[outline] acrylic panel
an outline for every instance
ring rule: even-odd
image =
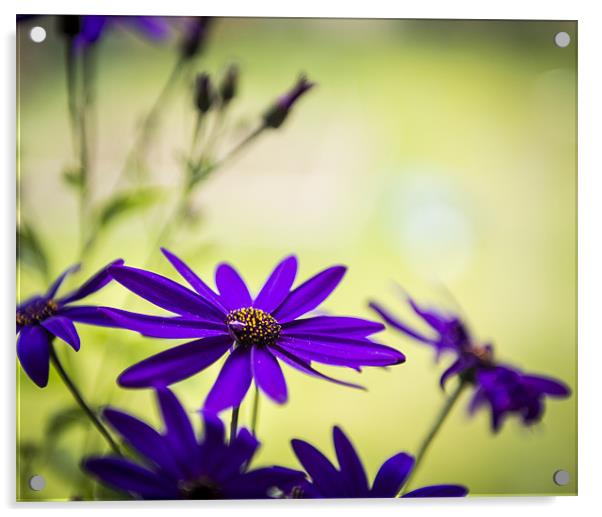
[[[576,184],[577,22],[565,21],[388,20],[23,15],[17,17],[17,500],[56,500],[464,497],[495,495],[569,495],[577,493]]]

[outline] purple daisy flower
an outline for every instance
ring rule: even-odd
[[[380,468],[371,486],[370,486],[362,463],[351,441],[339,427],[335,426],[333,430],[333,440],[339,467],[334,466],[319,450],[305,441],[296,439],[291,442],[295,454],[312,481],[305,481],[293,491],[293,496],[304,498],[393,498],[398,496],[407,480],[414,466],[414,458],[406,453],[398,453],[387,460]],[[408,498],[423,497],[463,497],[469,492],[465,487],[458,485],[434,485],[417,489],[403,495]]]
[[[165,429],[162,434],[144,422],[126,413],[110,408],[104,410],[103,417],[111,426],[140,457],[141,462],[118,456],[90,457],[84,461],[83,468],[107,485],[141,499],[251,499],[268,498],[277,490],[286,493],[302,482],[305,476],[302,472],[277,466],[254,469],[249,469],[249,465],[259,446],[259,442],[243,427],[235,437],[226,443],[223,423],[215,416],[203,412],[204,432],[202,439],[198,440],[186,412],[174,394],[167,389],[157,390],[157,398]]]
[[[105,309],[105,314],[114,319],[116,326],[133,330],[145,336],[163,338],[195,338],[195,340],[157,354],[125,370],[117,380],[121,386],[131,388],[162,387],[183,380],[206,368],[230,351],[217,379],[204,404],[205,409],[217,412],[240,404],[253,381],[270,398],[281,405],[288,399],[287,388],[280,361],[307,374],[347,386],[362,387],[328,377],[312,368],[311,361],[359,370],[362,366],[385,366],[403,363],[405,356],[394,349],[371,341],[368,336],[385,328],[381,323],[350,317],[318,316],[298,319],[303,315],[317,308],[339,284],[346,270],[344,266],[335,266],[324,270],[292,290],[297,270],[297,259],[293,256],[287,257],[275,268],[256,297],[252,297],[244,281],[233,267],[225,263],[218,266],[215,277],[218,293],[205,284],[182,260],[163,248],[163,253],[194,291],[160,275],[132,267],[116,266],[110,268],[110,273],[117,282],[154,304],[178,315],[174,317],[149,316],[113,309]]]
[[[387,324],[415,340],[433,347],[437,358],[444,352],[450,352],[456,357],[450,367],[445,370],[440,379],[442,389],[450,378],[457,375],[464,381],[475,385],[475,391],[469,407],[471,413],[486,404],[490,405],[492,429],[497,432],[508,415],[517,414],[526,426],[541,421],[544,411],[544,397],[563,398],[570,396],[570,388],[560,381],[547,377],[523,373],[517,368],[500,364],[494,360],[493,346],[489,344],[481,345],[472,338],[467,326],[459,316],[421,307],[408,295],[409,303],[413,310],[433,331],[431,336],[417,331],[392,315],[377,303],[370,303],[370,307],[377,312]]]
[[[31,380],[41,387],[46,387],[48,380],[51,342],[56,337],[64,341],[76,351],[80,349],[80,339],[73,322],[86,323],[103,326],[114,326],[114,322],[98,311],[97,307],[89,306],[73,306],[72,304],[99,290],[112,280],[108,272],[109,267],[123,264],[123,260],[119,259],[107,265],[76,290],[60,298],[55,297],[65,277],[79,269],[79,265],[72,266],[60,275],[45,294],[33,296],[16,307],[17,354],[21,365]]]

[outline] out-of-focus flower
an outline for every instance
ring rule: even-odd
[[[204,72],[197,75],[195,82],[195,103],[197,108],[201,114],[207,113],[210,109],[215,99],[215,92],[209,74]]]
[[[311,479],[304,482],[293,490],[293,497],[307,498],[395,498],[406,482],[414,465],[414,458],[406,453],[398,453],[387,460],[380,468],[372,484],[370,485],[361,461],[350,440],[340,428],[336,426],[333,429],[333,440],[339,467],[334,466],[317,448],[302,440],[292,440],[292,447],[299,461]],[[401,497],[411,498],[420,497],[463,497],[469,492],[465,487],[458,485],[434,485],[420,488],[407,493]]]
[[[174,394],[167,389],[157,390],[157,397],[164,424],[164,432],[159,432],[144,422],[126,413],[110,408],[104,410],[103,417],[140,457],[140,462],[123,457],[109,456],[87,458],[83,464],[84,469],[109,486],[141,499],[253,499],[268,498],[276,491],[287,493],[305,478],[302,472],[277,466],[254,469],[249,469],[249,465],[259,446],[259,442],[244,428],[240,429],[237,435],[226,444],[223,423],[214,415],[202,413],[204,425],[204,436],[198,440],[186,412]]]
[[[235,64],[231,64],[228,68],[220,84],[219,89],[220,100],[223,107],[227,106],[230,102],[237,94],[239,78],[239,67]]]
[[[155,273],[124,266],[111,267],[110,273],[117,282],[154,304],[179,315],[175,317],[147,316],[119,310],[105,310],[106,315],[114,319],[116,325],[136,331],[146,336],[164,338],[200,338],[155,355],[129,368],[120,375],[118,382],[123,387],[136,388],[166,386],[189,377],[203,370],[230,351],[217,379],[204,404],[205,409],[216,412],[240,405],[253,380],[270,399],[282,404],[288,399],[286,383],[279,360],[309,375],[352,387],[361,387],[325,376],[310,365],[312,361],[359,370],[363,366],[386,366],[402,363],[406,358],[395,349],[372,342],[368,336],[383,329],[383,324],[352,317],[320,316],[298,319],[303,315],[317,308],[339,284],[346,270],[342,265],[326,269],[292,290],[297,270],[297,261],[294,256],[286,257],[274,270],[256,297],[252,297],[244,281],[232,266],[225,264],[218,265],[215,277],[218,293],[205,284],[182,260],[163,248],[163,253],[194,291]]]
[[[105,316],[95,306],[80,306],[72,304],[94,293],[111,281],[108,271],[109,267],[123,264],[123,260],[117,260],[102,269],[76,290],[60,298],[55,298],[60,286],[67,275],[76,271],[79,266],[74,266],[68,269],[58,277],[45,294],[34,296],[17,306],[16,311],[17,355],[23,368],[32,381],[41,387],[46,387],[48,380],[51,341],[56,337],[64,341],[76,351],[80,349],[80,339],[73,322],[78,322],[104,326],[114,326],[113,321]]]
[[[288,116],[290,110],[302,95],[316,85],[308,81],[305,76],[301,76],[291,90],[280,97],[266,112],[263,117],[265,126],[276,129],[281,126]]]
[[[170,33],[170,26],[165,18],[157,16],[111,16],[89,15],[80,16],[68,15],[59,17],[59,31],[69,38],[74,48],[79,49],[86,48],[95,44],[103,35],[108,28],[121,26],[129,30],[133,30],[149,40],[160,41],[166,39]]]
[[[208,17],[197,17],[189,20],[184,29],[184,33],[180,45],[180,50],[181,54],[184,59],[190,59],[201,53],[205,44],[210,26],[212,22],[212,18]]]
[[[459,316],[432,309],[423,309],[408,295],[408,302],[415,313],[432,329],[433,333],[425,334],[414,329],[390,313],[379,304],[373,302],[369,305],[390,326],[419,342],[432,346],[435,350],[437,359],[444,352],[450,352],[455,358],[450,367],[445,370],[440,379],[440,383],[443,388],[447,380],[456,375],[475,386],[475,390],[470,406],[471,413],[486,404],[490,405],[492,429],[497,432],[508,415],[516,414],[526,426],[540,421],[544,412],[544,397],[564,398],[570,395],[570,388],[560,381],[547,377],[523,373],[517,368],[501,364],[494,359],[494,353],[492,344],[480,344],[473,339],[466,325]]]

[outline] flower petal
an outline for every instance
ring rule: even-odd
[[[222,410],[240,405],[250,386],[252,379],[250,360],[250,351],[242,347],[237,347],[227,358],[217,378],[204,403],[204,409],[218,413]]]
[[[281,323],[285,323],[314,309],[322,303],[338,285],[342,279],[346,271],[346,267],[342,266],[334,266],[319,273],[305,282],[289,293],[289,294],[282,303],[273,313],[274,317]]]
[[[117,259],[103,268],[89,279],[80,287],[60,300],[60,303],[64,305],[81,299],[99,290],[110,282],[112,278],[107,269],[112,266],[120,266],[125,262],[121,259]]]
[[[386,366],[403,363],[406,357],[400,352],[390,347],[371,342],[365,339],[359,339],[322,335],[294,335],[284,334],[278,339],[278,344],[290,351],[310,360],[327,364],[352,367],[361,366]]]
[[[55,336],[61,339],[71,346],[76,351],[78,351],[80,347],[80,339],[76,329],[72,321],[65,317],[56,315],[40,322],[41,325],[48,331]]]
[[[189,284],[197,293],[205,298],[215,306],[221,313],[225,315],[227,311],[223,305],[218,295],[204,282],[196,274],[187,264],[174,254],[165,248],[161,248],[162,252],[176,270]]]
[[[226,335],[229,331],[224,324],[213,321],[205,321],[197,318],[175,317],[168,317],[144,315],[118,309],[108,308],[100,308],[101,312],[114,321],[117,327],[135,331],[146,337],[167,338],[173,339],[182,338],[197,338],[222,335]]]
[[[226,450],[222,452],[218,467],[215,470],[212,479],[218,483],[222,483],[232,477],[240,474],[244,472],[259,446],[257,439],[246,429],[242,427],[234,439],[230,443]]]
[[[307,473],[311,478],[313,483],[325,498],[348,497],[354,496],[349,491],[345,484],[344,477],[324,455],[317,449],[307,442],[294,438],[291,442],[292,447],[299,461]]]
[[[225,497],[229,499],[262,499],[271,497],[271,489],[278,488],[285,493],[289,493],[293,487],[302,483],[305,477],[302,472],[278,466],[259,468],[233,478],[224,484],[223,487]]]
[[[98,326],[111,327],[115,327],[117,326],[115,321],[102,312],[103,307],[89,306],[73,306],[71,307],[62,307],[57,311],[56,315],[65,317],[75,322],[83,323]]]
[[[297,319],[281,325],[288,333],[307,333],[316,334],[339,335],[354,337],[364,337],[381,331],[386,328],[383,324],[359,318],[351,317],[318,316],[302,319]]]
[[[165,439],[172,454],[181,468],[188,470],[187,467],[196,468],[195,461],[199,454],[199,448],[191,422],[185,410],[175,395],[168,388],[158,389],[156,393],[165,427]],[[193,474],[193,471],[187,471],[187,475]]]
[[[567,397],[571,392],[570,388],[565,384],[553,378],[533,375],[523,375],[522,379],[526,384],[540,392],[550,396],[559,397]]]
[[[252,298],[244,281],[235,269],[228,264],[224,263],[218,266],[215,276],[216,285],[220,294],[222,302],[228,310],[230,310],[252,306]]]
[[[415,498],[438,497],[464,497],[468,494],[468,490],[466,487],[458,485],[435,485],[431,486],[423,487],[412,491],[402,496],[404,498]]]
[[[262,347],[253,347],[251,354],[252,367],[253,377],[258,386],[266,395],[279,404],[283,404],[287,399],[287,385],[282,371],[277,359],[266,349]]]
[[[46,298],[50,299],[54,298],[65,278],[70,274],[72,274],[79,270],[81,264],[75,264],[64,271],[53,283],[48,290],[45,296]]]
[[[282,360],[291,366],[309,375],[323,379],[340,385],[363,390],[367,389],[362,386],[332,378],[312,368],[310,363],[298,357],[293,353],[277,345],[273,345],[267,348],[278,358]]]
[[[48,384],[50,353],[50,336],[41,326],[35,325],[28,325],[22,328],[17,341],[17,355],[23,368],[32,381],[40,387],[44,387]]]
[[[187,378],[197,373],[211,365],[227,352],[228,348],[232,345],[232,339],[227,336],[216,336],[197,340],[174,347],[146,359],[126,369],[118,378],[119,385],[128,388],[163,387]]]
[[[394,328],[419,341],[436,346],[436,340],[430,339],[415,331],[393,316],[381,306],[374,302],[370,302],[369,307],[375,311],[387,324]]]
[[[406,453],[399,453],[388,459],[380,468],[375,479],[370,493],[371,497],[386,498],[396,497],[396,496],[406,481],[414,465],[415,461],[413,457]]]
[[[172,475],[177,475],[179,471],[175,463],[164,437],[154,429],[144,422],[128,414],[118,410],[110,408],[106,408],[103,412],[104,419],[140,454],[151,461],[157,466],[164,469]]]
[[[297,260],[295,256],[289,256],[280,262],[273,271],[254,301],[253,306],[270,313],[280,305],[289,293],[295,279],[297,270]]]
[[[144,499],[177,499],[179,495],[176,483],[166,479],[151,471],[125,458],[107,457],[93,457],[84,461],[83,468],[98,478],[104,483],[118,490],[132,493]]]
[[[217,321],[223,321],[222,314],[207,301],[198,294],[163,276],[143,270],[126,266],[114,266],[108,269],[114,279],[136,294],[156,305],[169,311],[179,314],[196,316]]]
[[[354,497],[366,497],[369,490],[367,477],[360,459],[357,453],[349,439],[339,427],[335,426],[333,429],[333,439],[341,474],[345,478],[347,486],[349,486]]]

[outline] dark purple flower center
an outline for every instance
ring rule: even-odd
[[[277,321],[268,313],[253,307],[247,307],[231,311],[227,316],[226,323],[233,338],[241,345],[245,347],[260,346],[266,346],[274,344],[280,335],[281,327]]]
[[[207,477],[203,477],[189,481],[181,481],[178,486],[181,495],[184,499],[195,500],[209,500],[222,499],[223,496],[219,486]]]
[[[38,299],[29,303],[16,312],[16,324],[22,326],[29,325],[38,323],[54,315],[58,309],[58,305],[54,300]]]

